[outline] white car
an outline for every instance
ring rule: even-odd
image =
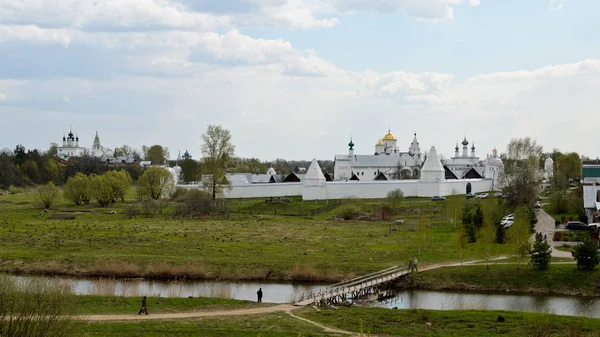
[[[510,214],[502,218],[502,221],[509,220],[514,220],[514,214]]]
[[[508,221],[503,221],[502,224],[505,229],[511,227],[514,222],[513,220],[506,220]]]
[[[488,194],[486,193],[481,193],[483,194],[479,194],[475,197],[481,199],[486,199],[488,198]]]

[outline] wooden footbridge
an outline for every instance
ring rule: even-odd
[[[344,302],[349,298],[357,298],[373,294],[384,296],[388,296],[393,290],[393,283],[399,278],[411,272],[411,267],[407,266],[397,266],[380,271],[335,284],[315,292],[313,291],[305,293],[295,305],[297,306],[316,305],[327,305],[338,304]]]

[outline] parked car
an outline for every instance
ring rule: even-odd
[[[542,207],[541,203],[538,201],[537,201],[534,206],[534,208],[541,209]]]
[[[568,222],[565,227],[566,229],[571,230],[588,230],[592,229],[586,224],[581,222],[575,221],[571,221],[573,222]]]
[[[483,193],[478,195],[477,194],[476,198],[481,199],[487,199],[489,195],[487,193]]]
[[[435,196],[430,200],[435,201],[444,201],[447,199],[444,197],[439,196]]]
[[[495,197],[500,198],[502,198],[503,197],[503,193],[501,192],[496,192],[495,195]]]
[[[505,220],[514,220],[514,214],[510,214],[502,218],[503,222]]]
[[[476,193],[472,192],[470,192],[466,194],[466,198],[468,199],[476,197]]]
[[[514,220],[507,220],[502,223],[502,226],[506,229],[510,227],[511,227],[514,222]]]
[[[537,201],[542,201],[542,197],[541,196],[537,196]]]

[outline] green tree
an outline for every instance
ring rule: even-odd
[[[107,176],[101,175],[103,176],[93,174],[89,177],[92,194],[93,196],[101,207],[107,207],[114,199],[114,194],[113,190],[112,185],[108,180]]]
[[[484,224],[478,232],[477,235],[477,243],[482,256],[486,263],[486,269],[489,269],[489,262],[495,250],[496,246],[496,230],[493,222],[487,213],[484,217]]]
[[[536,239],[536,240],[530,253],[531,257],[530,263],[538,270],[544,270],[548,269],[549,264],[551,257],[551,253],[552,249],[548,242],[540,237]]]
[[[157,165],[164,165],[169,155],[168,150],[168,149],[163,147],[160,145],[154,145],[147,149],[146,156],[146,160],[153,162],[151,163]]]
[[[50,209],[58,197],[60,192],[59,188],[55,186],[53,182],[49,182],[48,184],[38,186],[37,191],[36,198],[36,202],[40,208],[45,209]]]
[[[386,200],[389,207],[391,208],[394,213],[398,212],[397,211],[398,206],[400,205],[404,198],[404,194],[402,190],[400,189],[395,189],[387,193]]]
[[[193,159],[187,159],[189,160],[184,160],[179,163],[179,165],[181,168],[181,180],[185,183],[190,183],[195,182],[200,180],[201,176],[201,170],[200,172],[201,167],[199,162]]]
[[[85,204],[89,204],[92,198],[92,191],[89,177],[83,174],[78,172],[75,176],[69,178],[66,183],[64,189],[64,197],[72,201],[77,205]]]
[[[581,173],[582,163],[581,158],[578,153],[574,152],[563,154],[555,150],[552,155],[554,162],[552,181],[554,189],[564,189],[568,188],[568,183],[570,178],[576,178],[580,177]]]
[[[446,207],[446,215],[454,229],[457,223],[459,223],[463,214],[465,205],[465,201],[464,196],[454,194],[450,196],[449,195]]]
[[[17,184],[17,171],[10,155],[6,153],[0,153],[0,189],[8,189],[9,186]]]
[[[539,193],[540,184],[542,177],[539,160],[542,155],[542,147],[528,137],[519,139],[512,139],[508,146],[508,153],[504,158],[505,167],[500,179],[500,185],[503,186],[503,190],[508,196],[506,200],[511,207],[518,207],[522,205],[526,205],[533,206]]]
[[[577,245],[573,250],[572,254],[573,258],[577,261],[577,265],[578,269],[585,270],[594,270],[600,262],[600,255],[598,251],[598,244],[594,241],[593,241],[589,235],[586,235],[580,244]]]
[[[508,236],[510,244],[513,246],[513,250],[517,259],[517,269],[520,269],[521,260],[529,254],[531,248],[529,241],[530,234],[529,215],[529,210],[525,207],[520,207],[515,213],[515,219],[512,226],[508,229]]]
[[[169,193],[175,185],[172,174],[166,169],[159,167],[149,167],[139,178],[138,182],[142,198],[147,199],[157,200]]]
[[[104,175],[106,179],[105,181],[110,184],[113,192],[113,201],[120,199],[123,203],[125,200],[125,196],[128,190],[132,183],[132,179],[126,170],[121,170],[117,171],[113,170],[105,173]]]
[[[27,159],[23,164],[18,167],[18,169],[20,172],[21,178],[24,183],[31,183],[35,184],[41,182],[41,177],[37,163],[31,159]]]
[[[209,125],[202,137],[203,143],[202,147],[203,161],[203,171],[205,175],[203,182],[204,187],[211,192],[214,201],[218,195],[222,195],[224,188],[230,188],[230,184],[225,177],[225,170],[234,156],[235,148],[231,141],[231,136],[230,131],[225,129],[219,125]]]
[[[463,259],[464,253],[467,248],[468,244],[468,236],[466,227],[464,225],[460,225],[455,237],[455,241],[454,242],[456,250],[459,252],[461,267],[463,264]]]
[[[59,174],[59,170],[58,166],[56,162],[53,158],[49,158],[43,163],[42,168],[42,180],[45,182],[58,182]]]

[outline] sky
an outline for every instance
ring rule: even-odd
[[[347,153],[351,137],[357,154],[372,154],[378,141],[391,129],[402,151],[407,151],[415,132],[424,152],[433,146],[446,157],[453,156],[455,144],[466,137],[482,158],[496,148],[503,153],[510,139],[530,136],[547,150],[575,151],[594,158],[600,155],[600,146],[591,140],[597,136],[600,99],[600,1],[590,0],[55,0],[0,0],[0,148],[13,148],[19,143],[28,148],[47,149],[52,142],[60,143],[70,128],[78,135],[82,146],[91,147],[96,130],[104,147],[159,145],[167,146],[173,158],[187,149],[194,158],[201,158],[202,134],[210,124],[220,124],[231,132],[237,156],[271,161],[279,157],[290,160],[333,159],[336,154]]]

